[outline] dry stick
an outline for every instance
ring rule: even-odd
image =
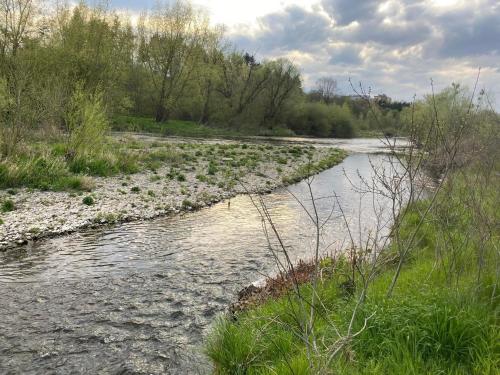
[[[316,264],[315,277],[313,283],[313,302],[305,301],[298,290],[297,281],[294,277],[294,285],[300,301],[308,303],[311,309],[309,325],[305,327],[305,331],[306,337],[301,338],[306,344],[308,352],[309,364],[312,371],[311,351],[310,353],[308,336],[312,334],[313,348],[316,353],[317,349],[316,339],[314,335],[314,318],[316,310],[314,304],[314,298],[317,297],[326,312],[327,310],[317,292],[317,287],[319,260],[319,236],[321,227],[319,225],[319,217],[311,185],[313,179],[309,179],[307,183],[313,206],[315,219],[303,204],[294,194],[290,192],[303,208],[316,225],[316,243],[315,260]],[[275,226],[262,198],[259,195],[260,207],[256,204],[250,195],[252,202],[262,216],[269,222],[283,249],[288,263],[292,270],[292,277],[296,276],[292,264],[288,256],[286,248],[282,242],[279,234]],[[338,343],[342,343],[342,346],[350,340],[343,338],[338,330],[326,314],[320,314],[332,325],[339,337]],[[356,316],[359,304],[364,300],[364,293],[361,299],[358,303],[350,323],[351,328],[348,332],[348,336],[352,334],[352,325]],[[354,240],[348,224],[347,219],[342,211],[343,216],[350,234],[352,248],[354,245]],[[296,318],[299,327],[304,328]],[[338,200],[338,196],[334,193],[334,197]],[[290,299],[289,302],[294,306]],[[332,215],[332,214],[329,215],[329,219]]]
[[[447,162],[444,174],[428,206],[412,234],[406,247],[401,254],[399,262],[387,293],[387,297],[391,297],[396,283],[398,279],[406,256],[410,250],[416,237],[416,235],[422,226],[425,219],[434,205],[438,195],[451,169],[451,166],[456,156],[458,149],[458,144],[461,134],[465,128],[463,125],[459,130],[459,134],[455,137],[455,141],[451,150],[452,156]],[[438,113],[434,95],[434,87],[431,81],[432,88],[433,104],[436,117]],[[476,88],[475,89],[470,99],[473,100]],[[479,78],[479,74],[478,74],[475,87],[477,86],[477,82]]]
[[[261,211],[249,193],[245,185],[240,181],[241,184],[247,193],[248,193],[252,203],[257,209],[262,218],[268,222],[283,251],[293,280],[292,284],[296,294],[298,296],[300,303],[300,308],[303,316],[305,311],[304,302],[307,302],[305,298],[301,294],[295,270],[280,234],[278,231],[261,195],[258,195],[260,204]],[[294,318],[297,324],[303,332],[304,336],[302,339],[305,343],[310,365],[312,365],[311,350],[309,340],[309,328],[306,324],[305,328],[302,323],[295,313],[291,316]],[[290,296],[288,296],[290,305],[293,309],[293,303]],[[267,237],[269,244],[270,242],[269,237]]]
[[[315,272],[313,280],[313,290],[315,291],[317,288],[317,284],[319,272],[319,258],[320,236],[320,230],[319,217],[311,186],[311,182],[307,180],[307,185],[312,202],[313,210],[314,210],[316,238],[315,251]],[[314,332],[312,329],[314,320],[315,304],[315,299],[316,293],[313,293],[311,299],[311,304],[309,325],[311,332],[313,342],[313,346],[317,351],[317,346],[315,337]]]
[[[411,237],[407,247],[404,250],[400,251],[400,258],[397,269],[388,291],[387,296],[390,297],[394,288],[395,284],[398,280],[402,265],[407,254],[424,220],[430,211],[440,190],[449,172],[450,162],[449,160],[443,177],[437,188],[429,206],[421,218],[420,222]],[[453,149],[453,154],[451,161],[453,161],[457,151],[456,147],[458,143],[459,137],[455,138],[454,147],[450,150],[441,131],[436,103],[435,100],[433,81],[431,79],[434,114],[435,112],[436,129],[442,140],[448,154],[449,155]],[[379,121],[372,107],[370,99],[365,94],[363,87],[360,85],[362,95],[359,96],[363,98],[368,102],[370,110],[374,113],[376,121]],[[397,238],[396,237],[398,249],[400,248],[398,231],[399,223],[403,220],[400,215],[398,224],[395,220],[393,234],[395,231]],[[471,103],[472,103],[479,77],[479,72],[478,74],[473,94],[471,97]],[[359,94],[353,85],[351,80],[349,80],[352,88],[355,92]],[[459,132],[459,136],[464,128],[462,127]],[[429,128],[429,137],[431,132],[432,128]],[[468,113],[470,112],[471,106],[470,103]],[[413,185],[413,181],[410,181],[410,185]],[[407,212],[403,212],[403,218],[406,213]],[[393,197],[397,192],[393,193]]]

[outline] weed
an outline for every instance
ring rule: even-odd
[[[198,174],[197,176],[196,174],[196,179],[200,181],[201,182],[207,182],[208,179],[207,176],[206,176],[202,174]]]
[[[95,202],[92,196],[87,196],[82,199],[82,203],[85,205],[90,206],[95,204]]]
[[[182,201],[182,206],[184,209],[191,208],[193,207],[193,203],[190,201],[186,199]]]
[[[9,199],[6,199],[2,201],[1,206],[1,211],[5,213],[8,212],[14,211],[16,209],[13,201]]]
[[[215,163],[211,161],[208,166],[208,175],[215,175],[218,171],[218,169]]]

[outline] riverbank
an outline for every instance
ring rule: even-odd
[[[117,115],[113,117],[111,123],[113,131],[118,132],[145,133],[154,134],[158,136],[199,137],[204,139],[222,137],[227,138],[244,139],[250,137],[282,137],[327,139],[332,137],[325,136],[320,138],[314,135],[297,134],[290,129],[285,127],[279,127],[271,129],[255,127],[245,128],[217,127],[204,125],[193,121],[171,120],[164,123],[158,123],[153,118],[136,116]],[[370,130],[360,130],[358,129],[349,136],[341,139],[368,138],[385,138],[385,136],[391,137],[395,134],[374,129]]]
[[[0,194],[3,210],[0,223],[0,251],[42,238],[56,236],[89,228],[129,221],[145,220],[197,209],[246,192],[259,193],[269,192],[276,188],[299,180],[333,166],[343,160],[346,153],[340,150],[328,148],[315,148],[311,146],[287,146],[244,143],[216,144],[191,143],[179,140],[172,142],[167,139],[152,139],[134,140],[122,139],[136,154],[136,159],[147,160],[139,172],[108,177],[84,176],[87,191],[47,191],[25,188],[2,190]]]
[[[482,192],[467,191],[466,179],[483,181],[480,174],[455,175],[438,196],[436,207],[418,228],[430,200],[421,202],[410,207],[403,221],[400,241],[407,241],[418,227],[415,245],[402,270],[392,296],[388,297],[387,292],[396,271],[398,257],[395,248],[389,247],[362,300],[362,276],[356,272],[356,283],[352,283],[352,264],[345,257],[320,262],[321,279],[315,291],[307,281],[315,270],[314,263],[303,264],[297,268],[300,294],[291,291],[290,274],[270,279],[262,286],[244,289],[239,296],[239,302],[233,305],[231,316],[218,321],[206,343],[206,350],[214,365],[214,374],[238,373],[323,374],[496,374],[500,367],[500,357],[498,353],[498,308],[496,256],[500,236],[494,222],[498,223],[498,192],[494,188],[498,175]],[[308,318],[312,294],[316,299],[314,327],[307,338],[300,327]],[[304,343],[314,338],[320,345],[310,353]],[[477,202],[480,195],[482,199],[478,212],[471,211],[470,202]],[[307,306],[305,316],[300,315],[305,300]],[[478,235],[477,219],[484,223]],[[357,264],[358,270],[363,270],[363,264]]]
[[[209,138],[213,137],[236,138],[243,138],[251,136],[293,136],[294,134],[290,129],[284,128],[277,128],[272,130],[260,128],[237,129],[229,127],[226,128],[203,125],[193,121],[172,120],[162,123],[156,122],[153,118],[134,116],[122,116],[114,116],[111,123],[113,131],[120,132],[148,133],[163,136],[192,137]]]

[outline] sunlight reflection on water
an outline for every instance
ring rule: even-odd
[[[0,372],[37,372],[80,373],[110,372],[185,373],[207,372],[206,360],[200,353],[200,343],[206,330],[217,315],[226,309],[239,289],[276,269],[262,230],[260,217],[248,196],[232,198],[230,207],[224,202],[197,212],[145,222],[128,223],[109,228],[47,240],[29,247],[0,255],[0,289],[2,296],[0,330]],[[382,220],[374,208],[372,197],[356,194],[351,183],[361,176],[369,179],[372,172],[369,157],[374,164],[386,163],[386,155],[352,154],[341,164],[316,176],[313,183],[314,197],[326,197],[318,201],[319,216],[327,218],[335,201],[331,194],[336,194],[354,233],[366,233]],[[265,201],[286,243],[293,246],[291,253],[295,259],[311,257],[313,228],[302,208],[284,188],[264,197]],[[349,238],[344,221],[337,210],[322,232],[322,247],[332,251],[347,246]],[[308,189],[303,182],[289,188],[308,206]],[[387,202],[379,198],[375,204],[384,206]]]

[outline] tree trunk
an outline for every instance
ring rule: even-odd
[[[165,105],[166,93],[166,89],[168,76],[167,73],[164,73],[162,83],[161,89],[158,101],[156,112],[156,116],[155,118],[156,122],[164,122],[169,119],[168,118],[168,111]]]
[[[169,114],[168,116],[168,111],[167,109],[163,103],[159,103],[157,106],[155,119],[157,123],[158,122],[165,122],[168,120]]]
[[[210,100],[212,89],[212,83],[213,82],[209,81],[207,87],[205,101],[201,117],[199,122],[202,124],[206,124],[209,123],[210,117]]]

